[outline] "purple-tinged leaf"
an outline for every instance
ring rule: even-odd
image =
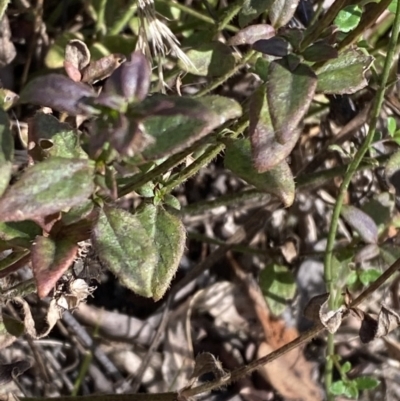
[[[14,152],[14,140],[11,131],[10,126],[10,122],[6,113],[6,112],[0,109],[0,196],[3,194],[9,184],[11,178],[12,168],[12,164]]]
[[[271,169],[283,161],[290,153],[294,147],[300,135],[300,130],[293,130],[290,140],[283,145],[277,141],[274,127],[271,118],[266,93],[266,85],[261,85],[253,94],[250,99],[249,113],[250,121],[249,132],[251,144],[253,162],[256,169],[260,174]]]
[[[48,74],[34,79],[27,84],[21,93],[19,103],[29,103],[43,107],[49,107],[55,110],[65,112],[71,115],[86,114],[84,110],[80,106],[79,102],[85,97],[96,97],[94,90],[87,85],[79,82],[75,82],[63,75],[55,74]]]
[[[206,96],[199,99],[195,99],[180,97],[166,96],[154,96],[145,100],[141,105],[141,111],[144,115],[148,114],[144,121],[144,133],[155,140],[144,150],[143,155],[148,159],[158,158],[164,155],[177,152],[187,147],[230,119],[240,117],[242,112],[240,105],[235,101],[231,99],[219,96]]]
[[[271,3],[268,15],[272,25],[276,30],[286,25],[292,18],[295,12],[299,2],[299,0],[276,0]]]
[[[130,102],[143,100],[147,95],[149,89],[151,72],[150,66],[145,56],[140,52],[135,52],[131,54],[131,59],[122,64],[119,68],[115,70],[105,84],[104,92],[108,94],[114,94],[122,96]]]
[[[343,218],[360,236],[366,243],[371,244],[376,244],[378,240],[378,228],[376,224],[372,218],[364,212],[357,208],[353,206],[349,205],[343,205],[341,210],[341,214]]]
[[[367,86],[367,81],[365,78],[365,73],[370,67],[374,59],[372,56],[368,56],[358,49],[349,49],[338,55],[338,58],[330,60],[317,70],[318,80],[317,92],[328,94],[351,94],[356,92]]]
[[[225,143],[227,145],[224,162],[226,167],[232,171],[239,177],[250,184],[255,186],[258,190],[275,195],[282,201],[285,207],[289,207],[293,203],[295,194],[295,185],[292,173],[287,163],[283,161],[265,173],[258,173],[254,167],[251,158],[251,150],[250,141],[246,139],[240,139],[236,140],[230,140]]]
[[[262,53],[265,54],[278,57],[283,57],[289,54],[292,50],[291,46],[289,42],[283,38],[278,36],[274,36],[269,39],[264,39],[256,41],[252,46],[253,49]]]
[[[275,35],[275,29],[271,25],[265,24],[255,24],[242,29],[236,34],[227,41],[228,46],[235,46],[239,45],[252,44],[259,40],[264,39],[269,39]]]
[[[70,266],[74,260],[78,250],[78,245],[71,238],[56,240],[49,237],[38,236],[33,244],[31,252],[32,268],[37,287],[37,290],[39,298],[43,298],[47,296],[64,273]]]
[[[94,167],[94,163],[88,160],[80,159],[72,159],[58,158],[54,157],[41,162],[34,166],[27,169],[16,183],[8,189],[0,199],[0,221],[17,221],[41,219],[45,217],[71,207],[76,206],[84,202],[92,193],[94,189],[93,179]]]
[[[313,71],[307,65],[299,64],[293,71],[288,64],[288,60],[285,59],[271,62],[268,73],[268,80],[266,84],[267,98],[269,110],[277,141],[282,144],[290,141],[295,130],[311,104],[317,84],[317,79]]]

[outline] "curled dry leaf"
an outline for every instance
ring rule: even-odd
[[[15,378],[21,375],[22,374],[32,366],[31,362],[26,360],[20,360],[22,361],[17,361],[7,364],[1,364],[0,367],[0,385],[2,385],[6,384],[10,382]]]
[[[325,293],[311,298],[304,311],[304,316],[308,319],[318,324],[320,323],[331,333],[335,333],[340,326],[343,318],[344,313],[347,311],[347,307],[343,305],[335,311],[328,310],[328,304],[329,294]]]
[[[67,74],[73,81],[77,82],[81,81],[82,77],[82,71],[89,65],[91,56],[88,48],[86,44],[82,41],[77,39],[72,39],[67,45],[65,49],[65,54],[64,67]]]
[[[24,320],[23,322],[25,327],[26,333],[35,339],[39,339],[48,335],[60,317],[61,308],[57,304],[54,298],[50,303],[46,315],[44,329],[38,332],[36,329],[35,322],[32,315],[29,304],[21,297],[16,297],[11,301],[18,303],[22,308],[24,316]]]
[[[382,304],[378,317],[376,318],[369,314],[364,312],[359,308],[351,310],[362,320],[362,322],[359,333],[361,341],[364,343],[368,343],[374,340],[374,339],[383,337],[395,329],[400,325],[400,316],[394,311],[388,307]]]

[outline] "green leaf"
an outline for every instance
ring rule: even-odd
[[[26,170],[22,175],[19,181],[9,188],[0,199],[0,220],[5,221],[12,221],[35,220],[74,206],[81,204],[91,195],[94,189],[93,181],[94,163],[87,160],[79,159],[50,158]]]
[[[315,74],[308,66],[300,64],[294,69],[290,66],[290,58],[285,58],[279,61],[274,61],[270,63],[268,74],[268,80],[266,84],[266,90],[269,110],[272,122],[276,135],[276,139],[282,144],[289,142],[294,133],[299,123],[307,111],[312,100],[317,84],[317,80]]]
[[[370,67],[373,61],[373,57],[365,55],[360,49],[350,49],[340,54],[338,58],[330,60],[323,65],[317,72],[318,78],[317,92],[321,92],[327,94],[351,94],[356,92],[367,86],[367,82],[365,78],[365,73]]]
[[[43,298],[47,296],[64,273],[71,265],[74,260],[78,250],[78,246],[74,240],[70,238],[56,240],[49,237],[38,236],[36,239],[31,251],[32,268],[37,287],[37,290],[39,298]]]
[[[93,230],[93,240],[100,259],[119,279],[122,284],[136,293],[145,297],[153,297],[156,301],[163,296],[169,285],[176,271],[184,249],[185,241],[185,233],[184,228],[180,220],[167,212],[163,208],[152,205],[146,204],[141,211],[134,215],[122,210],[111,208],[106,208],[100,212],[99,219]]]
[[[272,25],[276,30],[286,25],[292,18],[297,8],[299,0],[278,0],[280,1],[275,1],[271,4],[268,15]]]
[[[346,384],[341,380],[339,381],[337,381],[331,384],[330,391],[332,394],[337,395],[341,395],[345,393],[346,389]]]
[[[398,0],[393,0],[390,4],[388,8],[389,11],[393,13],[396,13],[397,8],[397,4]]]
[[[271,25],[265,24],[255,24],[242,29],[228,40],[227,43],[230,46],[236,46],[246,44],[253,44],[258,40],[265,39],[269,39],[275,35],[275,29]]]
[[[207,96],[197,99],[169,96],[154,96],[145,100],[140,107],[144,112],[151,115],[145,119],[144,124],[145,131],[148,136],[153,139],[153,143],[147,147],[143,152],[143,156],[148,159],[156,159],[166,155],[175,153],[189,146],[206,135],[229,119],[240,117],[242,113],[240,105],[235,101],[231,99],[219,96]]]
[[[274,2],[271,0],[244,0],[243,6],[239,14],[239,24],[241,28],[247,25],[256,18],[263,13],[268,11],[269,7]]]
[[[346,33],[356,28],[360,21],[362,14],[362,9],[357,5],[350,5],[341,10],[340,10],[333,23],[338,27],[340,31]]]
[[[345,395],[347,397],[355,399],[358,399],[359,393],[356,382],[352,380],[352,381],[347,382],[345,383],[346,387],[345,388],[345,392],[342,394]]]
[[[9,183],[11,176],[12,168],[12,164],[14,149],[14,140],[10,128],[10,123],[7,115],[4,110],[0,109],[0,196],[3,194]]]
[[[259,280],[261,289],[267,301],[269,307],[274,315],[280,315],[286,308],[287,301],[293,299],[296,292],[296,284],[292,272],[285,266],[272,263],[266,266],[264,270],[261,272]]]
[[[253,166],[251,158],[251,147],[249,139],[240,139],[236,140],[231,140],[227,141],[227,147],[225,157],[225,167],[229,169],[242,179],[250,184],[255,186],[258,190],[275,195],[284,203],[285,207],[290,206],[293,202],[295,194],[295,183],[290,169],[287,163],[283,161],[272,169],[264,173],[258,173]]]
[[[347,373],[351,370],[352,366],[350,362],[348,361],[346,362],[341,366],[341,370],[342,374],[346,374]]]
[[[395,133],[397,128],[397,124],[395,118],[390,116],[390,117],[387,118],[387,123],[388,131],[391,137],[393,137]]]
[[[358,275],[356,271],[351,271],[347,277],[346,281],[346,285],[350,286],[354,285],[357,281],[358,279]]]
[[[68,124],[62,123],[52,115],[42,113],[38,113],[34,115],[33,123],[33,127],[32,131],[34,132],[32,140],[43,149],[44,149],[46,154],[54,157],[73,158],[83,159],[88,158],[87,154],[81,149],[79,141],[79,137],[76,131],[71,128]]]
[[[360,376],[362,377],[355,378],[353,381],[356,383],[358,390],[367,390],[376,388],[380,384],[380,380],[378,380],[372,377],[368,376]]]
[[[25,328],[24,323],[19,320],[16,319],[11,316],[8,315],[3,312],[2,314],[2,318],[3,322],[5,328],[9,334],[15,337],[19,337],[24,334]]]
[[[366,286],[372,283],[373,282],[382,275],[382,272],[376,269],[372,268],[370,269],[364,270],[360,272],[359,277],[360,280],[363,285]]]
[[[12,246],[16,246],[29,249],[33,240],[37,235],[41,234],[42,230],[40,227],[31,221],[23,221],[21,222],[0,222],[0,239],[7,242]]]
[[[266,93],[266,85],[262,85],[251,95],[249,107],[249,113],[250,121],[249,132],[251,144],[253,162],[256,170],[260,173],[266,172],[281,163],[290,153],[294,147],[300,135],[300,130],[295,130],[292,134],[289,141],[282,145],[276,138],[275,130],[271,118]]]
[[[150,237],[155,248],[158,259],[155,264],[146,263],[143,268],[148,271],[152,271],[151,284],[152,297],[157,301],[163,297],[169,286],[177,270],[184,251],[186,236],[184,225],[179,218],[167,212],[164,208],[155,206],[151,204],[146,204],[136,215]]]
[[[349,205],[343,205],[341,210],[341,214],[344,219],[360,236],[366,243],[372,244],[376,244],[378,240],[378,227],[374,221],[371,217],[361,210],[353,206]]]
[[[325,43],[318,43],[318,42],[305,49],[302,55],[307,61],[316,62],[327,61],[325,60],[333,59],[338,57],[338,51],[332,46]]]
[[[270,62],[264,58],[262,57],[258,57],[254,67],[256,74],[260,77],[261,81],[262,79],[265,83],[268,79],[268,70]]]
[[[178,67],[187,72],[199,76],[218,77],[227,73],[233,69],[235,65],[235,58],[230,48],[226,45],[220,42],[213,42],[209,43],[206,43],[196,48],[189,50],[186,54],[192,64],[186,63],[180,59],[178,61]]]
[[[6,326],[3,321],[3,314],[4,313],[0,314],[0,350],[5,348],[12,344],[16,339],[16,337],[10,334],[7,330]]]

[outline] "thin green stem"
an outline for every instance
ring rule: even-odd
[[[120,17],[113,25],[110,29],[109,32],[110,35],[118,35],[125,27],[131,19],[135,13],[137,9],[137,0],[131,0],[123,14]]]
[[[105,12],[107,4],[107,0],[101,0],[99,6],[96,23],[96,32],[100,37],[106,34],[106,33]]]
[[[219,22],[217,28],[217,32],[220,32],[224,30],[228,27],[230,21],[238,14],[241,9],[243,5],[243,0],[239,1],[237,1],[228,7],[226,11],[224,13],[222,18]]]
[[[249,60],[253,57],[256,52],[252,50],[245,54],[244,56],[239,64],[222,76],[216,79],[200,91],[196,93],[194,97],[198,98],[203,96],[207,94],[222,84],[235,74],[249,62]]]
[[[184,182],[189,178],[194,175],[203,167],[211,162],[220,152],[224,150],[226,145],[223,143],[219,143],[219,144],[212,146],[208,149],[196,160],[183,170],[163,187],[163,193],[166,194],[170,192],[177,186],[178,186]],[[233,130],[229,136],[231,138],[235,138],[239,136],[247,127],[249,123],[248,120],[244,120]]]
[[[400,30],[400,2],[398,2],[395,18],[393,25],[391,38],[389,44],[379,88],[376,94],[375,101],[372,108],[368,133],[361,147],[357,152],[346,173],[340,186],[333,212],[328,236],[325,256],[324,261],[324,274],[327,290],[331,295],[329,301],[329,308],[334,309],[334,302],[337,289],[333,280],[333,252],[341,210],[346,192],[354,174],[357,170],[371,144],[376,131],[376,127],[380,112],[383,102],[391,67],[394,57]],[[329,390],[332,383],[332,377],[333,363],[332,356],[334,352],[334,340],[332,335],[328,335],[328,353],[326,366],[325,385],[329,401],[334,398]]]

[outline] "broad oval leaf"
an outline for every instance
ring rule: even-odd
[[[150,237],[137,216],[120,209],[112,208],[107,207],[100,211],[97,223],[94,226],[92,238],[96,252],[101,261],[110,271],[116,275],[121,284],[132,290],[139,295],[146,297],[152,297],[151,282],[151,277],[152,273],[145,270],[143,266],[146,264],[155,265],[157,261],[158,257],[156,249],[152,243]]]
[[[70,207],[76,206],[84,202],[92,193],[94,189],[93,179],[94,167],[94,163],[90,161],[81,159],[67,159],[66,158],[50,158],[26,170],[21,177],[20,180],[10,187],[0,199],[0,221],[14,221],[33,220],[44,217]]]
[[[34,79],[27,84],[21,92],[19,102],[22,103],[29,103],[43,107],[46,106],[58,111],[65,112],[71,115],[86,114],[85,108],[80,107],[80,101],[85,97],[95,97],[96,95],[93,89],[86,85],[80,82],[75,82],[63,75],[57,74],[47,74]]]
[[[272,25],[277,29],[286,25],[292,18],[298,6],[299,0],[276,0],[272,2],[268,15]]]
[[[376,244],[378,240],[378,228],[376,224],[372,218],[364,212],[357,208],[353,206],[349,205],[343,205],[341,210],[341,214],[343,218],[360,236],[366,243],[372,244]]]
[[[235,101],[228,98],[217,96],[206,96],[200,99],[195,99],[170,96],[166,97],[162,96],[154,96],[142,102],[141,107],[144,113],[149,115],[144,121],[143,125],[146,133],[149,137],[154,138],[153,143],[146,147],[142,155],[148,159],[155,159],[167,154],[175,153],[189,146],[206,135],[229,119],[240,117],[242,111],[240,105]]]
[[[0,240],[7,242],[11,246],[15,246],[24,248],[29,249],[35,237],[41,233],[42,233],[42,229],[38,225],[31,221],[13,222],[0,222]]]
[[[186,54],[191,63],[186,63],[180,59],[178,62],[179,67],[185,71],[194,75],[201,76],[217,77],[225,74],[231,70],[235,65],[235,59],[230,48],[226,45],[220,42],[212,42],[201,45],[197,48],[189,50]]]
[[[250,103],[249,107],[250,113],[250,123],[249,130],[251,145],[253,162],[256,169],[260,173],[268,171],[283,161],[290,153],[294,147],[300,135],[300,130],[294,130],[289,141],[283,145],[277,140],[274,126],[271,119],[266,93],[266,85],[261,85],[253,94],[250,99]]]
[[[256,18],[264,12],[268,12],[269,7],[273,2],[273,0],[244,0],[242,8],[239,14],[239,24],[241,28],[247,25]]]
[[[184,250],[185,234],[181,221],[164,210],[153,205],[145,205],[141,212],[133,215],[125,211],[112,208],[106,208],[100,212],[98,221],[93,230],[93,239],[96,251],[102,263],[117,276],[123,285],[140,295],[146,297],[153,297],[156,301],[163,296],[169,285],[175,273]]]
[[[73,39],[68,42],[65,49],[65,54],[64,67],[67,74],[73,81],[78,82],[80,81],[82,77],[81,73],[83,69],[89,65],[91,56],[88,48],[86,44],[82,41],[77,39]]]
[[[256,25],[251,25],[241,30],[227,41],[227,45],[234,46],[248,44],[252,44],[259,40],[264,39],[269,39],[275,35],[275,29],[271,25],[265,24],[254,24]]]
[[[293,71],[290,67],[289,60],[283,59],[283,60],[271,62],[269,68],[266,86],[268,105],[271,119],[278,142],[284,144],[290,140],[299,123],[307,111],[312,101],[317,84],[317,79],[313,71],[307,65],[299,64]]]
[[[224,161],[226,168],[230,169],[238,176],[261,191],[275,195],[282,201],[285,207],[289,207],[293,202],[295,194],[295,185],[292,173],[287,163],[283,161],[270,170],[264,173],[258,173],[254,167],[251,158],[251,148],[250,141],[246,139],[228,140]]]
[[[151,286],[152,296],[156,301],[162,298],[167,290],[178,268],[181,258],[183,254],[186,240],[186,234],[184,226],[179,218],[166,211],[163,207],[151,204],[147,204],[138,212],[137,216],[150,237],[155,248],[158,260],[155,265],[146,263],[144,267],[147,271],[152,271],[152,275]]]
[[[12,169],[12,165],[14,150],[14,140],[10,128],[10,123],[7,115],[4,110],[0,109],[0,196],[4,193],[9,183],[11,177]]]
[[[39,298],[43,298],[47,296],[64,273],[70,266],[74,260],[78,250],[78,245],[70,238],[56,240],[49,237],[37,236],[31,250],[31,254],[32,268],[37,287],[37,291]]]
[[[321,92],[327,94],[352,94],[365,87],[367,84],[365,77],[365,73],[370,67],[374,59],[372,56],[365,55],[361,50],[355,49],[349,49],[340,54],[337,59],[333,59],[325,63],[317,72],[318,79],[317,92]]]
[[[360,21],[362,14],[362,8],[358,5],[349,5],[340,10],[333,23],[338,27],[340,31],[345,33],[349,32],[355,28],[356,28]]]

